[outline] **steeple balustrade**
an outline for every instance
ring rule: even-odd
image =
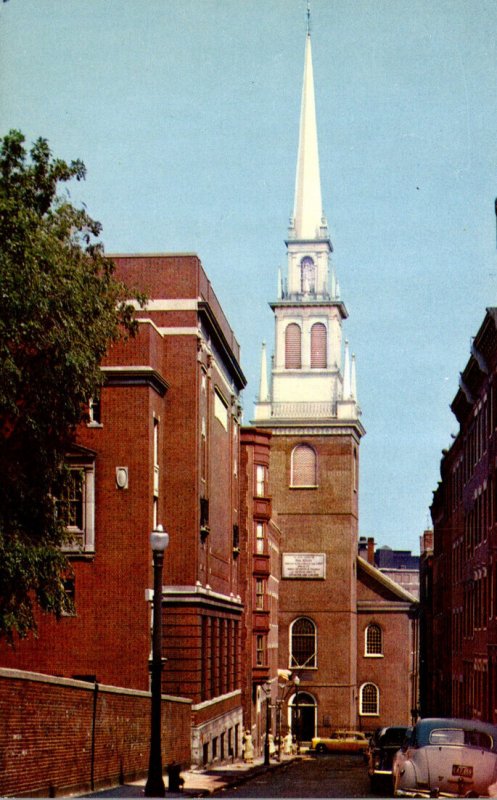
[[[321,401],[317,402],[274,402],[272,405],[272,416],[278,418],[295,418],[299,419],[320,418],[328,418],[337,416],[337,403],[334,401]]]

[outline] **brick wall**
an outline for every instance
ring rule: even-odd
[[[96,692],[94,684],[7,669],[0,670],[0,795],[31,796],[56,796],[69,791],[86,791],[124,782],[145,775],[148,767],[150,726],[150,694],[144,692],[99,685]],[[191,702],[182,698],[164,697],[162,706],[163,722],[163,765],[175,761],[188,766],[191,762],[190,728],[191,724]]]

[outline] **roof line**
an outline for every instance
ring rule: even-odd
[[[419,602],[416,597],[406,590],[399,584],[391,579],[377,568],[361,557],[357,555],[357,564],[366,572],[400,597],[400,598],[412,603],[418,604]]]

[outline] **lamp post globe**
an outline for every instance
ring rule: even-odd
[[[150,534],[150,541],[153,557],[154,589],[153,598],[152,660],[151,671],[151,727],[149,764],[148,775],[144,793],[148,797],[165,797],[165,786],[162,771],[161,720],[161,675],[163,666],[162,651],[162,577],[164,553],[169,543],[169,534],[163,530],[163,526],[159,524]]]

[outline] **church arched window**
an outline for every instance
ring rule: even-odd
[[[316,270],[314,262],[312,258],[306,255],[301,261],[300,265],[301,273],[301,294],[315,294],[315,276]]]
[[[301,369],[301,329],[299,325],[295,323],[291,323],[286,327],[285,334],[285,369]]]
[[[379,689],[374,683],[364,683],[360,689],[360,706],[359,713],[362,715],[379,716]]]
[[[322,323],[314,323],[311,328],[311,368],[327,368],[327,332],[326,326]]]
[[[377,624],[373,623],[367,626],[365,630],[365,656],[381,656],[383,653],[382,628]]]
[[[316,627],[313,621],[305,617],[301,617],[293,621],[290,630],[290,668],[313,668],[317,666],[316,650],[317,642]]]
[[[314,448],[306,444],[300,444],[293,449],[291,457],[291,486],[296,487],[313,487],[317,486],[317,456]]]

